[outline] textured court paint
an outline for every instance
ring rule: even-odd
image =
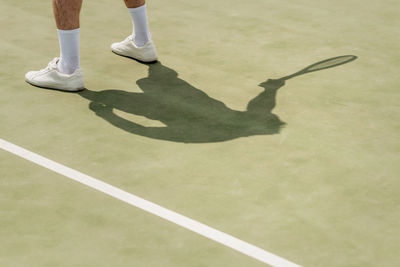
[[[2,139],[0,139],[0,148],[11,153],[41,166],[47,168],[68,178],[95,189],[108,195],[169,221],[208,238],[249,256],[260,261],[275,267],[300,267],[300,266],[278,256],[257,247],[234,237],[172,211],[115,187],[72,169],[34,153]]]
[[[90,109],[88,100],[78,95],[41,90],[25,84],[22,77],[26,71],[42,68],[58,53],[58,41],[48,1],[21,1],[1,0],[0,81],[0,131],[3,138],[142,197],[215,227],[304,266],[344,267],[397,267],[400,261],[399,204],[400,103],[398,74],[399,62],[399,1],[377,1],[366,4],[360,0],[222,1],[149,0],[150,28],[163,65],[176,71],[184,81],[234,110],[245,111],[248,101],[264,90],[258,84],[268,79],[288,75],[320,60],[347,54],[359,56],[356,61],[339,67],[292,78],[278,90],[274,112],[286,124],[279,134],[243,137],[224,142],[198,144],[170,142],[131,133],[113,125]],[[217,244],[172,227],[151,215],[146,216],[122,203],[78,189],[65,179],[53,179],[55,174],[37,169],[3,154],[0,171],[2,180],[1,207],[2,216],[0,253],[3,265],[70,266],[125,266],[132,261],[137,266],[191,266],[262,266],[258,262]],[[117,90],[132,93],[143,93],[137,81],[148,77],[148,67],[116,56],[109,51],[109,45],[124,38],[132,29],[129,15],[121,3],[101,0],[84,2],[82,17],[82,63],[87,87],[93,91]],[[143,103],[135,96],[129,111],[136,113],[131,117],[124,111],[116,113],[134,122],[152,125],[153,118],[143,122],[138,111],[155,107],[162,95],[154,94],[155,101]],[[170,106],[178,108],[169,117],[179,118],[181,113],[192,109],[170,99]],[[208,115],[207,106],[200,105],[199,111]],[[15,14],[25,19],[16,21]],[[46,264],[47,256],[53,261]]]

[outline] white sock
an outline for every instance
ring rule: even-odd
[[[61,73],[68,74],[72,74],[76,69],[80,68],[80,57],[79,53],[80,37],[80,28],[72,30],[58,30],[59,41],[60,47],[60,60],[58,64],[58,69]]]
[[[145,5],[135,8],[128,8],[129,12],[131,15],[134,27],[133,30],[134,41],[136,45],[140,47],[145,45],[150,39],[151,41],[151,36],[149,31],[148,22],[147,16],[146,5]]]

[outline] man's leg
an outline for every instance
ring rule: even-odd
[[[140,47],[144,46],[151,38],[148,25],[147,13],[146,9],[145,0],[124,0],[126,7],[127,7],[132,18],[133,26],[134,26],[133,31],[134,41],[137,46]]]
[[[157,55],[155,47],[151,39],[151,36],[149,31],[146,7],[145,0],[124,0],[125,4],[128,9],[129,13],[131,14],[132,20],[134,26],[132,35],[128,36],[124,41],[117,43],[113,43],[111,46],[112,51],[117,54],[123,56],[132,58],[142,62],[153,62],[157,61]]]
[[[79,21],[79,17],[80,11],[82,4],[82,0],[52,0],[53,7],[53,11],[56,23],[58,29],[63,30],[71,30],[78,29],[80,26]]]
[[[81,72],[79,61],[79,16],[82,3],[82,0],[52,0],[54,15],[58,31],[60,47],[60,59],[54,58],[45,69],[38,71],[31,71],[25,74],[25,80],[29,83],[36,86],[61,90],[66,91],[78,91],[84,89],[84,83],[82,71]]]
[[[80,30],[79,17],[82,4],[82,0],[52,0],[54,15],[58,31],[59,40],[60,48],[60,61],[58,64],[58,68],[61,73],[68,74],[72,74],[76,69],[80,68],[79,47],[79,36]]]

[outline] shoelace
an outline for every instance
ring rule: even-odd
[[[133,37],[134,36],[130,35],[126,38],[126,41],[133,41]]]
[[[55,58],[51,61],[48,64],[46,68],[40,70],[40,72],[43,71],[48,71],[46,70],[57,68],[57,63],[59,60],[59,58],[57,57]]]

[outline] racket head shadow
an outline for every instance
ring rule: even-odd
[[[308,66],[300,71],[290,75],[280,78],[280,80],[287,80],[296,76],[304,74],[321,70],[335,67],[341,65],[346,64],[357,59],[358,57],[354,55],[342,55],[344,56],[340,56],[331,58],[324,60],[318,62]]]

